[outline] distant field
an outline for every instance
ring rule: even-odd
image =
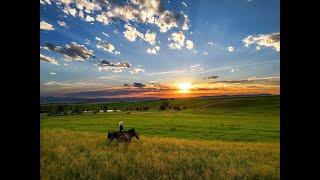
[[[59,116],[50,116],[41,118],[41,179],[279,179],[280,169],[280,145],[279,141],[280,135],[280,97],[275,95],[270,97],[213,98],[173,100],[169,103],[181,106],[187,106],[187,109],[180,112],[174,112],[169,110],[163,111],[158,111],[161,101],[126,103],[115,103],[111,105],[123,109],[130,107],[149,106],[150,110],[146,112],[132,112],[130,116],[123,112]],[[120,120],[124,120],[126,128],[135,128],[142,137],[139,141],[135,139],[130,145],[120,144],[109,144],[106,140],[106,132],[113,130],[118,130],[118,124]]]
[[[60,116],[44,117],[41,121],[41,129],[66,129],[76,131],[102,133],[106,134],[109,130],[118,130],[118,122],[121,120],[125,122],[126,128],[135,128],[141,134],[145,136],[171,137],[195,139],[202,139],[238,141],[278,141],[280,136],[279,103],[279,96],[273,97],[228,98],[224,99],[218,98],[183,100],[174,100],[169,103],[189,107],[181,112],[165,111],[158,111],[160,104],[158,101],[154,102],[140,103],[127,103],[127,106],[147,105],[154,108],[146,112],[133,112],[129,116],[124,112],[91,114]],[[125,106],[123,103],[118,106]]]

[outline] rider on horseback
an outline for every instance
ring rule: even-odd
[[[120,132],[122,133],[125,132],[124,124],[121,120],[119,123]]]

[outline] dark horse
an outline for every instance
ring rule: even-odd
[[[139,139],[139,136],[137,132],[135,132],[135,129],[129,129],[128,131],[122,132],[108,132],[108,139],[111,143],[115,138],[117,141],[117,142],[121,142],[123,141],[127,143],[130,143],[132,138],[135,137],[138,139]]]

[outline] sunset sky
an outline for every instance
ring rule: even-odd
[[[264,93],[279,94],[280,78],[280,17],[279,0],[199,0],[195,1],[187,0],[129,0],[125,1],[109,0],[40,0],[40,82],[41,96],[103,97],[187,97],[209,95],[251,94]]]

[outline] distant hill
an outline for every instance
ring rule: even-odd
[[[218,98],[224,98],[245,97],[257,97],[272,96],[276,96],[278,95],[264,94],[253,94],[255,95],[249,94],[246,94],[242,95],[231,95],[211,96],[204,96],[185,98],[169,98],[149,97],[141,97],[121,98],[90,98],[70,97],[66,97],[44,96],[40,97],[40,104],[64,103],[108,103],[127,102],[141,102],[148,101],[161,100],[188,99],[197,99]]]

